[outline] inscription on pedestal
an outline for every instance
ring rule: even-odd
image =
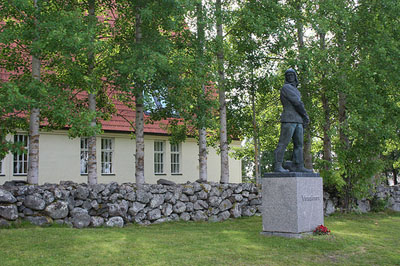
[[[290,237],[300,237],[305,233],[311,233],[319,225],[324,224],[323,211],[323,197],[322,178],[314,175],[310,178],[303,175],[299,177],[279,176],[274,178],[271,173],[267,178],[262,178],[262,203],[263,235],[278,235]]]

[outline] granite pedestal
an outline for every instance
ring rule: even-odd
[[[287,173],[268,173],[263,176],[262,181],[262,211],[263,235],[273,235],[287,237],[300,238],[305,234],[310,234],[319,225],[324,224],[323,207],[323,192],[322,179],[318,173],[310,173],[291,172]]]

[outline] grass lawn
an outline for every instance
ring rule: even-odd
[[[310,236],[304,239],[291,239],[261,236],[261,217],[244,218],[217,223],[174,222],[148,226],[147,227],[132,225],[121,229],[111,228],[101,228],[75,229],[57,226],[43,228],[26,225],[10,229],[0,229],[0,265],[168,265],[400,265],[400,213],[372,213],[361,215],[353,214],[332,216],[325,219],[325,224],[332,232],[332,236]]]

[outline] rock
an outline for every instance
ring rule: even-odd
[[[90,203],[92,209],[97,210],[101,209],[100,208],[100,206],[97,201],[97,200],[92,200]]]
[[[189,197],[189,201],[193,203],[197,201],[197,199],[198,199],[196,195],[191,196]]]
[[[242,184],[238,184],[236,188],[234,189],[234,193],[238,194],[242,192],[243,190],[242,186],[240,185]]]
[[[28,221],[32,224],[39,226],[49,225],[53,222],[52,221],[50,218],[43,216],[29,216],[24,219]]]
[[[216,187],[212,187],[209,195],[211,197],[215,196],[218,197],[221,195],[221,191]]]
[[[333,200],[328,199],[326,202],[325,215],[329,215],[335,212],[335,207],[332,201]]]
[[[243,196],[240,194],[233,194],[233,198],[235,202],[239,202],[243,200]]]
[[[1,189],[0,190],[0,203],[15,203],[17,200],[11,193],[5,190]]]
[[[41,198],[37,196],[31,195],[29,195],[25,197],[24,205],[29,208],[35,210],[44,210],[45,208],[45,201]]]
[[[392,210],[398,212],[400,212],[400,203],[396,203],[394,204],[389,208]]]
[[[161,213],[160,209],[155,209],[151,210],[151,211],[147,213],[147,219],[150,219],[148,220],[153,221],[161,218]]]
[[[181,194],[179,198],[179,201],[185,202],[189,202],[189,199],[187,195],[185,194]]]
[[[230,215],[230,212],[229,211],[225,211],[221,213],[218,215],[218,218],[222,221],[229,219]]]
[[[242,208],[242,216],[253,216],[256,212],[256,208],[254,207],[245,206],[243,207]]]
[[[90,185],[90,187],[94,193],[95,192],[97,194],[101,193],[103,190],[104,192],[105,186],[104,184],[92,184],[94,185]]]
[[[140,212],[135,215],[134,216],[134,220],[136,223],[140,223],[146,218],[146,214],[142,211]]]
[[[357,200],[357,203],[359,211],[363,213],[366,213],[370,211],[370,202],[367,200]]]
[[[193,186],[189,185],[187,185],[183,187],[182,193],[186,194],[186,195],[190,196],[194,195],[194,190]]]
[[[111,227],[117,227],[122,228],[124,225],[124,221],[122,217],[120,217],[116,216],[111,218],[106,222],[106,226]]]
[[[242,213],[242,209],[238,204],[234,204],[233,208],[231,208],[230,213],[233,218],[237,218],[241,217]]]
[[[91,225],[94,227],[98,227],[104,225],[104,219],[103,217],[95,216],[91,216]]]
[[[138,190],[136,193],[137,201],[142,203],[146,204],[150,202],[151,198],[152,195],[149,193],[143,190]]]
[[[220,203],[219,208],[222,212],[223,211],[230,209],[232,207],[232,203],[227,199],[224,200]]]
[[[206,221],[208,217],[207,216],[204,212],[204,211],[199,210],[198,212],[197,210],[193,216],[193,220],[196,221]]]
[[[218,207],[222,200],[222,199],[216,196],[211,196],[208,200],[209,205],[212,207]]]
[[[195,211],[194,210],[194,204],[191,202],[187,202],[186,205],[186,210],[184,211],[189,212]]]
[[[198,199],[205,200],[208,198],[208,194],[203,190],[201,190],[198,194]]]
[[[45,200],[46,205],[50,204],[50,203],[54,202],[55,199],[53,193],[52,193],[49,191],[45,191],[43,195],[43,199]]]
[[[166,192],[165,197],[164,195],[164,200],[168,202],[173,198],[173,193],[169,192]]]
[[[157,184],[171,186],[177,185],[176,184],[175,182],[164,179],[159,179],[158,181],[157,179]]]
[[[18,217],[18,210],[16,206],[14,205],[4,205],[6,206],[0,205],[0,217],[2,217],[8,220],[16,220]]]
[[[225,190],[224,190],[221,195],[221,198],[224,199],[229,198],[233,193],[233,191],[229,189]]]
[[[202,189],[207,193],[209,193],[210,192],[212,187],[211,186],[211,185],[207,183],[202,183],[204,184],[201,184]]]
[[[145,204],[139,203],[140,202],[135,202],[131,205],[133,206],[129,209],[129,214],[133,215],[134,216],[145,208]]]
[[[261,199],[255,198],[251,200],[250,203],[251,206],[257,205],[261,205],[262,201],[261,203]]]
[[[194,205],[194,210],[208,209],[208,205],[205,201],[201,200],[199,200],[195,202]]]
[[[163,204],[164,202],[164,195],[162,194],[155,194],[151,200],[150,203],[150,207],[153,208],[157,208]]]
[[[172,214],[173,210],[173,208],[171,204],[167,203],[165,205],[164,203],[162,210],[162,214],[165,216],[170,216]]]
[[[242,191],[242,196],[247,198],[247,196],[248,198],[250,193],[247,191]]]
[[[75,198],[82,200],[86,200],[88,198],[89,194],[89,189],[87,187],[79,186],[76,190],[75,194]]]
[[[72,219],[72,223],[74,227],[79,228],[83,228],[88,227],[91,221],[91,217],[89,215],[87,210],[80,208],[74,208],[71,212]]]
[[[45,210],[50,217],[54,219],[61,219],[67,217],[69,212],[68,207],[68,203],[63,201],[58,201],[56,202],[51,204],[47,206]]]
[[[186,205],[182,202],[178,201],[173,207],[173,211],[178,214],[183,213],[186,209]]]
[[[129,206],[127,201],[124,200],[119,204],[116,203],[108,204],[108,210],[109,216],[120,216],[125,217],[129,207],[127,206]]]
[[[250,201],[254,199],[257,199],[259,197],[255,194],[249,194],[248,198],[249,200]]]
[[[181,220],[185,221],[189,221],[191,218],[190,214],[186,212],[185,212],[181,213],[181,214],[179,218]]]
[[[6,221],[8,220],[2,219],[0,217],[0,228],[4,228],[9,227],[11,226],[10,222]]]
[[[134,192],[130,192],[128,193],[123,197],[126,199],[126,200],[134,202],[135,200],[136,202],[136,193]]]
[[[209,217],[208,221],[211,222],[220,222],[221,221],[221,217],[220,217],[216,215],[213,215]]]
[[[34,211],[28,208],[24,208],[23,213],[25,216],[30,216],[34,215]]]
[[[89,211],[92,207],[91,202],[90,200],[85,200],[82,205],[83,208]]]

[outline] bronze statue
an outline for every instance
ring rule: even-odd
[[[301,95],[297,87],[298,84],[297,75],[294,69],[290,68],[285,72],[285,83],[282,88],[280,94],[280,99],[283,106],[283,111],[281,115],[281,131],[278,145],[274,152],[274,172],[311,172],[313,171],[304,167],[303,152],[303,124],[305,128],[309,124],[310,120],[304,107],[304,105],[301,99]],[[291,165],[287,167],[283,167],[284,152],[292,138],[294,146]],[[289,167],[289,170],[285,169]]]

